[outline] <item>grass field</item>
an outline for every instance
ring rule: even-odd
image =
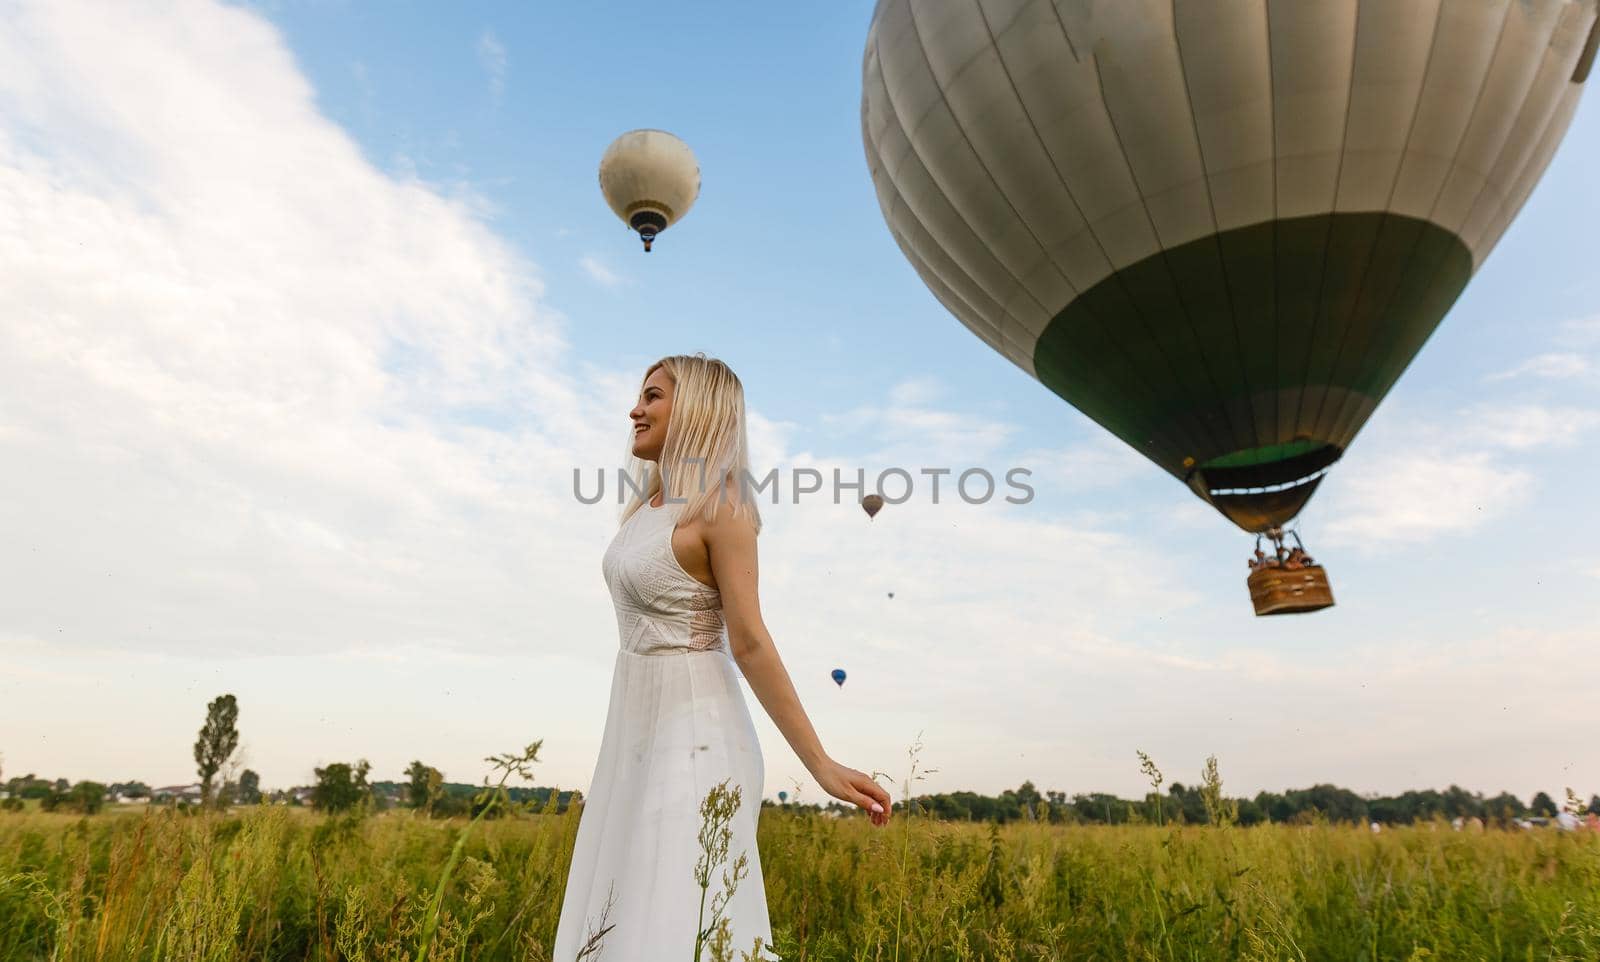
[[[1600,838],[1588,831],[1457,832],[1441,822],[1382,831],[1321,824],[1240,828],[940,823],[899,813],[886,829],[874,831],[864,818],[831,818],[768,807],[761,816],[759,843],[778,952],[785,960],[1374,960],[1600,960]],[[399,810],[360,818],[265,806],[221,815],[109,811],[90,817],[31,812],[0,813],[0,960],[414,960],[420,957],[467,960],[548,959],[580,808],[484,821],[430,820]],[[461,857],[441,890],[438,883],[459,840]],[[424,935],[436,891],[439,914],[431,938]]]

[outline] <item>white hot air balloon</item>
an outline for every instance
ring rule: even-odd
[[[688,145],[671,133],[655,129],[641,129],[626,132],[611,143],[600,161],[599,182],[607,203],[629,228],[639,232],[646,252],[650,251],[656,235],[684,217],[697,198],[700,186],[700,174],[697,160]]]

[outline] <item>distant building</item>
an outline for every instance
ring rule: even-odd
[[[151,801],[158,803],[184,801],[197,803],[203,799],[203,788],[199,783],[190,785],[176,785],[157,788],[152,789]]]

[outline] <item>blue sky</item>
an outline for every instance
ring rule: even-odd
[[[478,5],[267,3],[223,7],[197,2],[103,18],[70,4],[25,8],[0,34],[0,232],[21,280],[1,293],[0,466],[14,544],[0,556],[11,594],[1,605],[0,742],[5,772],[173,782],[190,779],[187,747],[213,694],[239,691],[251,761],[269,786],[309,782],[311,765],[366,756],[390,778],[415,756],[472,781],[482,756],[546,737],[544,784],[586,788],[601,730],[616,634],[598,568],[611,520],[563,497],[573,467],[616,463],[638,374],[660,354],[702,350],[728,360],[746,384],[755,448],[781,465],[1031,467],[1036,501],[1019,507],[908,504],[871,522],[824,505],[768,507],[762,559],[766,619],[828,749],[846,765],[903,776],[905,748],[923,730],[929,789],[1140,791],[1136,747],[1187,783],[1215,751],[1230,792],[1336,782],[1364,792],[1461,785],[1488,793],[1600,789],[1600,762],[1580,721],[1595,687],[1600,533],[1591,499],[1600,413],[1600,317],[1590,235],[1600,202],[1584,175],[1600,147],[1600,123],[1587,99],[1529,204],[1302,517],[1301,533],[1330,571],[1339,605],[1307,618],[1252,618],[1243,580],[1251,539],[969,334],[926,290],[884,227],[862,153],[859,72],[870,3],[807,10],[730,4]],[[704,183],[696,208],[646,255],[601,200],[595,165],[612,137],[636,126],[672,129],[696,150]],[[772,794],[806,775],[751,695]],[[121,741],[74,734],[41,720],[80,695],[94,702],[85,731],[121,729]],[[842,691],[826,677],[836,664],[852,670]]]

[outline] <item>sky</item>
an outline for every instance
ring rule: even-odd
[[[660,355],[701,351],[727,360],[745,384],[753,464],[759,469],[1028,469],[1035,497],[1024,505],[915,496],[868,521],[856,505],[818,497],[762,506],[761,599],[765,621],[826,751],[902,796],[915,760],[918,792],[1016,788],[1142,795],[1141,749],[1175,782],[1194,783],[1212,753],[1232,796],[1334,783],[1367,794],[1458,785],[1482,793],[1600,792],[1592,697],[1600,682],[1600,516],[1592,506],[1600,416],[1600,288],[1591,254],[1600,201],[1587,174],[1600,150],[1600,110],[1588,98],[1527,206],[1299,520],[1300,535],[1329,573],[1338,605],[1310,616],[1254,618],[1244,580],[1253,539],[967,332],[923,286],[884,226],[864,159],[858,115],[868,0],[812,8],[740,4],[359,4],[340,1],[118,5],[3,0],[0,49],[0,754],[4,774],[188,784],[207,702],[226,691],[239,699],[240,760],[269,788],[311,783],[315,766],[368,758],[375,777],[397,779],[414,758],[470,783],[489,771],[483,757],[543,740],[535,782],[586,791],[600,745],[618,636],[599,561],[616,528],[615,500],[583,506],[572,495],[573,470],[616,472],[643,370]],[[699,201],[647,254],[603,203],[595,168],[613,137],[640,126],[670,129],[694,148],[703,174]],[[825,800],[746,684],[766,763],[766,794]]]

